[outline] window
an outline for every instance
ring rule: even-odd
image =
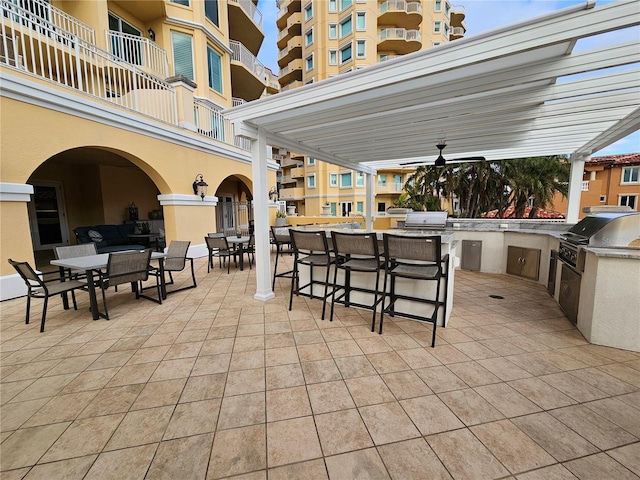
[[[217,26],[219,26],[218,2],[219,0],[204,0],[205,12],[205,16],[213,23]]]
[[[640,167],[625,167],[622,171],[622,184],[639,183],[639,179]]]
[[[314,65],[313,54],[312,54],[305,58],[306,71],[309,71],[313,69],[314,67]]]
[[[337,204],[334,202],[332,202],[331,205],[331,216],[337,216]]]
[[[337,12],[337,0],[329,0],[328,5],[328,10],[330,13]]]
[[[637,202],[637,195],[623,195],[619,196],[619,205],[622,206],[628,206],[632,208],[634,210],[636,210]]]
[[[341,213],[343,217],[348,217],[351,215],[352,207],[352,202],[348,201],[350,202],[341,202]]]
[[[365,58],[366,56],[366,41],[364,40],[356,40],[356,58]]]
[[[216,52],[213,48],[207,46],[208,68],[208,75],[209,87],[222,94],[222,68],[221,55]]]
[[[600,198],[600,203],[606,203],[607,196],[605,195],[601,195]]]
[[[387,175],[385,174],[379,174],[378,177],[378,186],[386,186],[387,182]]]
[[[352,20],[351,15],[348,15],[348,16],[341,20],[340,23],[340,38],[342,38],[352,33]]]
[[[342,11],[347,8],[353,5],[353,0],[340,0],[340,11]]]
[[[173,3],[174,3],[185,6],[189,6],[190,0],[170,0],[172,4]]]
[[[310,28],[305,34],[305,46],[308,46],[312,44],[313,42],[313,28]]]
[[[311,2],[307,4],[304,9],[304,15],[305,21],[306,21],[310,20],[313,16],[313,7]]]
[[[386,213],[386,203],[384,202],[378,202],[377,205],[377,211],[379,214],[383,214]]]
[[[329,23],[329,39],[337,39],[338,37],[338,24],[336,23]]]
[[[330,173],[329,177],[329,181],[330,187],[337,187],[338,185],[338,177],[337,173]]]
[[[444,34],[448,39],[449,33],[450,26],[446,23],[444,23]]]
[[[307,165],[311,166],[315,165],[315,158],[313,157],[308,157],[307,164]]]
[[[337,65],[338,63],[338,50],[334,49],[332,49],[328,51],[329,59],[328,61],[329,65]]]
[[[435,23],[434,21],[434,33],[440,33],[441,31],[441,23],[440,21],[436,21]]]
[[[114,55],[127,62],[136,65],[141,65],[143,58],[140,43],[135,40],[128,37],[120,36],[111,36],[111,50]],[[141,37],[142,33],[136,28],[120,18],[109,12],[108,16],[109,26],[109,30],[134,36]]]
[[[356,204],[356,212],[361,213],[365,212],[364,211],[364,202],[360,201],[359,200]]]
[[[340,51],[340,64],[344,64],[352,59],[352,48],[351,43],[349,43],[341,48]]]
[[[441,12],[442,10],[442,0],[435,0],[434,7],[434,11],[437,12]]]
[[[356,31],[365,31],[366,29],[366,13],[364,12],[356,12]]]
[[[174,66],[174,71],[175,75],[182,75],[191,80],[194,80],[194,66],[192,48],[192,36],[176,32],[172,32],[172,43]]]
[[[312,77],[308,78],[305,82],[305,84],[309,84],[314,83],[314,77]]]
[[[448,17],[450,14],[450,9],[451,7],[449,3],[445,1],[445,15]]]
[[[307,187],[310,188],[315,188],[316,186],[316,181],[315,174],[309,174],[307,177]]]
[[[364,187],[364,174],[361,172],[356,172],[356,187]]]
[[[341,173],[340,176],[340,188],[351,188],[352,186],[352,174],[353,173],[350,172],[346,173]]]

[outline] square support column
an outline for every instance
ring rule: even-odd
[[[370,173],[365,173],[365,189],[366,197],[365,201],[366,223],[366,227],[365,227],[367,231],[373,231],[373,226],[374,212],[373,208],[375,191],[374,190],[374,185],[373,181],[374,175]]]
[[[567,212],[566,223],[571,224],[577,223],[579,220],[583,175],[585,162],[590,156],[580,156],[572,155],[570,161],[571,166],[567,202]]]

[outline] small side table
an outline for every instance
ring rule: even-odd
[[[156,235],[158,234],[129,234],[128,237],[131,240],[141,241],[141,243],[143,243],[145,247],[150,247],[150,244],[153,238],[158,236]]]

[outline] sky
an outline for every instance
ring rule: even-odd
[[[550,12],[578,4],[584,4],[586,0],[452,0],[452,5],[462,5],[465,10],[466,37]],[[274,0],[259,0],[258,6],[263,16],[263,27],[265,38],[258,56],[259,60],[276,74],[280,71],[277,62],[278,49],[276,43],[277,34],[276,19],[278,10]],[[595,153],[594,156],[600,156],[627,153],[640,153],[640,130]],[[614,43],[629,40],[630,31],[624,31],[612,35],[607,39]],[[573,51],[591,48],[589,40],[580,40]],[[635,29],[630,33],[640,41],[640,29]],[[597,0],[597,5],[608,3],[613,0]]]

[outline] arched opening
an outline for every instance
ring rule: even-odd
[[[156,246],[164,229],[162,208],[158,200],[160,189],[142,168],[149,167],[137,158],[132,159],[127,153],[94,147],[80,147],[61,152],[44,161],[30,176],[26,182],[34,186],[34,193],[28,205],[32,243],[37,266],[47,266],[53,255],[53,249],[58,246],[82,243],[77,231],[83,227],[109,225],[130,225],[125,229],[119,229],[120,236],[102,240],[103,244],[131,244],[140,243],[146,246]],[[133,235],[148,231],[149,237],[128,238],[126,234],[131,227]]]
[[[230,235],[240,231],[245,234],[253,234],[253,195],[251,190],[252,184],[249,178],[239,175],[232,175],[227,177],[221,182],[216,190],[215,194],[218,198],[218,204],[216,208],[216,219],[217,231]]]

